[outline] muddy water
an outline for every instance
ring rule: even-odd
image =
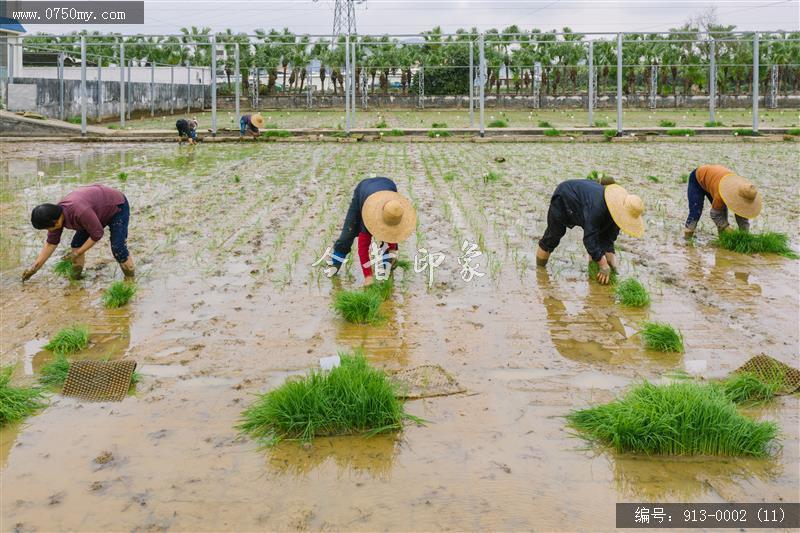
[[[93,332],[88,357],[131,357],[144,367],[136,394],[119,403],[86,404],[55,395],[46,410],[0,433],[2,530],[109,529],[245,530],[262,529],[613,529],[615,501],[788,501],[797,500],[800,412],[797,397],[782,398],[758,415],[779,421],[784,432],[783,451],[769,459],[674,459],[627,457],[589,449],[564,428],[562,416],[571,409],[610,399],[637,379],[658,380],[692,360],[705,360],[709,376],[722,376],[759,352],[797,365],[798,263],[779,258],[746,257],[714,249],[710,221],[704,218],[696,246],[687,246],[680,236],[685,190],[677,177],[702,162],[722,162],[759,181],[768,211],[756,226],[795,233],[800,216],[795,188],[796,149],[790,144],[598,146],[540,145],[316,145],[272,144],[178,148],[173,145],[2,146],[2,289],[0,347],[4,364],[16,364],[16,379],[25,383],[49,356],[40,346],[54,332],[70,323],[86,323]],[[265,452],[234,430],[241,412],[254,396],[317,364],[319,357],[360,346],[374,364],[394,370],[435,362],[455,375],[468,394],[408,402],[408,411],[431,422],[393,435],[319,439],[308,449],[290,442]],[[354,185],[362,176],[391,175],[419,207],[420,229],[400,251],[411,260],[419,247],[446,255],[429,288],[427,273],[403,272],[383,324],[365,327],[346,324],[330,310],[334,288],[357,286],[361,276],[354,268],[334,285],[311,266],[335,238]],[[560,178],[584,176],[591,169],[610,171],[645,198],[651,223],[644,241],[619,238],[623,274],[635,274],[650,287],[653,303],[646,311],[619,309],[608,289],[587,280],[579,232],[569,232],[544,273],[532,267],[535,238],[543,232],[547,199]],[[17,280],[23,266],[32,260],[43,238],[28,227],[28,210],[38,202],[56,199],[79,183],[98,181],[122,188],[132,202],[130,246],[139,267],[139,292],[129,307],[110,313],[99,304],[103,288],[121,276],[104,241],[88,254],[86,280],[72,284],[56,277],[49,265],[23,286]],[[664,356],[642,350],[636,331],[641,319],[666,320],[683,331],[688,354]],[[477,266],[486,275],[463,282],[457,260],[464,239],[482,246]],[[502,178],[486,185],[481,175],[492,169]]]

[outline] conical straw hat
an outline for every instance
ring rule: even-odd
[[[395,191],[379,191],[368,196],[362,208],[362,219],[367,229],[376,239],[389,243],[397,243],[406,240],[416,227],[416,213],[410,201]]]
[[[622,187],[615,184],[604,187],[604,195],[607,206],[614,221],[621,230],[627,234],[634,237],[642,237],[644,230],[644,222],[642,216],[644,209],[644,204],[640,197],[636,195],[630,194]]]
[[[260,129],[265,127],[265,120],[261,114],[255,114],[251,116],[250,121],[253,125]]]
[[[762,208],[762,196],[755,186],[746,179],[735,174],[728,174],[721,179],[719,186],[719,192],[727,207],[732,210],[735,214],[748,219],[752,219],[759,215]]]

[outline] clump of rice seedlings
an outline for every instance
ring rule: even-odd
[[[402,258],[398,258],[395,262],[395,268],[397,268],[402,269],[407,271],[411,269],[412,265],[410,260]]]
[[[678,180],[679,183],[684,184],[688,183],[689,178],[689,174],[685,173],[683,175],[682,173]]]
[[[446,172],[442,177],[443,181],[447,182],[451,182],[455,180],[456,174],[455,172]]]
[[[117,178],[121,181],[125,182],[128,178],[128,174],[126,172],[122,171],[117,174]]]
[[[135,295],[137,288],[135,284],[124,281],[114,281],[106,290],[102,298],[103,303],[106,308],[118,308],[126,305],[131,298]]]
[[[800,128],[791,128],[787,130],[787,134],[790,135],[796,136],[800,136]]]
[[[683,353],[684,349],[683,338],[682,334],[667,323],[655,322],[644,322],[639,332],[644,345],[648,349],[663,352]]]
[[[451,136],[451,132],[447,130],[429,130],[428,133],[428,137],[432,138],[445,137],[449,137]]]
[[[650,297],[646,288],[635,278],[626,278],[616,283],[615,288],[615,297],[618,303],[626,307],[642,307],[647,306],[650,302]]]
[[[666,134],[670,136],[694,136],[695,134],[694,130],[690,129],[671,129],[666,131]]]
[[[384,318],[384,316],[379,309],[384,300],[380,292],[376,290],[370,290],[368,286],[365,290],[345,291],[341,291],[336,294],[333,307],[348,322],[360,324],[373,324],[381,322]]]
[[[88,346],[89,338],[89,330],[87,326],[81,325],[73,325],[57,332],[43,348],[51,351],[57,355],[70,355],[82,350]]]
[[[552,125],[547,121],[539,121],[538,123],[538,127],[541,128],[552,128]]]
[[[605,139],[609,141],[618,135],[618,134],[617,130],[613,129],[608,129],[603,131],[603,135]]]
[[[261,133],[261,137],[266,138],[287,138],[291,136],[291,132],[284,130],[280,130],[274,129],[276,130],[266,130]]]
[[[734,136],[760,136],[760,133],[755,131],[751,129],[741,128],[734,130]]]
[[[74,124],[82,124],[82,117],[80,116],[73,116],[75,117],[70,117],[65,120],[69,123]]]
[[[402,130],[398,129],[393,129],[386,133],[387,136],[404,136],[405,134],[406,133]]]
[[[66,258],[63,258],[56,263],[54,267],[54,271],[57,275],[72,279],[76,278],[76,272],[72,261]]]
[[[544,130],[543,134],[546,136],[551,137],[557,137],[561,135],[560,131],[554,128],[550,128],[552,129],[548,129]]]
[[[372,292],[376,294],[380,297],[382,302],[390,298],[393,287],[393,283],[392,278],[381,281],[376,281],[371,284],[364,289],[365,291]]]
[[[601,178],[605,176],[605,172],[602,171],[592,170],[587,174],[586,179],[589,180],[599,182]]]
[[[7,366],[0,369],[0,427],[22,420],[37,410],[46,405],[43,398],[44,390],[38,387],[14,387],[10,385],[11,377],[14,366]]]
[[[434,122],[431,127],[440,129],[442,128],[446,128],[448,127],[447,123],[442,122],[440,123]]]
[[[612,402],[586,409],[572,411],[567,417],[569,425],[590,441],[610,447],[621,453],[676,455],[763,456],[770,454],[772,441],[778,436],[778,425],[770,421],[755,421],[741,414],[734,403],[714,384],[682,381],[658,386],[645,381]]]
[[[506,120],[502,119],[497,119],[488,123],[487,127],[498,128],[504,128],[508,126],[508,122]]]
[[[376,123],[374,127],[378,129],[381,129],[388,128],[388,124],[386,123],[385,119],[382,119],[380,122]]]
[[[349,354],[340,353],[341,362],[339,366],[329,371],[311,370],[304,378],[287,380],[283,385],[262,395],[242,413],[241,423],[236,427],[242,432],[251,436],[266,446],[272,446],[283,440],[295,440],[310,441],[316,436],[327,436],[357,434],[374,434],[401,429],[404,420],[422,421],[404,411],[403,404],[397,396],[395,387],[383,371],[370,367],[362,353]]]
[[[723,127],[724,125],[722,122],[718,121],[708,121],[703,125],[706,127]]]
[[[744,254],[763,254],[768,253],[775,254],[792,259],[798,259],[800,256],[793,250],[789,247],[787,235],[779,232],[767,232],[759,234],[755,234],[739,230],[733,230],[720,233],[717,240],[715,241],[717,245],[725,249]]]
[[[608,122],[605,120],[595,120],[594,123],[594,127],[603,128],[607,128],[608,126]]]
[[[596,280],[598,274],[600,270],[599,264],[595,261],[590,261],[588,265],[588,275],[591,280]],[[609,284],[614,285],[617,281],[617,273],[612,269],[609,280]]]
[[[666,119],[662,119],[661,121],[660,119],[659,126],[662,127],[667,128],[671,128],[676,126],[676,124],[674,121]]]
[[[745,403],[750,404],[766,402],[774,398],[777,392],[779,392],[783,386],[785,377],[777,374],[770,376],[768,381],[762,381],[759,377],[752,373],[748,372],[742,372],[733,374],[720,383],[723,393],[733,402],[739,404]]]
[[[497,173],[493,171],[490,171],[483,175],[483,182],[486,183],[492,183],[500,180],[501,176]]]
[[[41,367],[39,380],[40,384],[50,387],[57,387],[63,385],[66,380],[70,365],[69,360],[63,355],[56,355],[52,360]]]
[[[240,183],[241,181],[241,177],[237,174],[236,176],[235,174],[233,179],[235,183]]]
[[[646,175],[646,179],[653,183],[660,183],[661,179],[656,176],[652,175],[648,175],[647,177]]]

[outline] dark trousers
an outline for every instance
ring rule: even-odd
[[[686,221],[686,227],[691,229],[695,228],[702,215],[704,207],[704,202],[707,197],[710,204],[713,200],[711,194],[704,190],[700,185],[696,177],[696,169],[690,173],[688,181],[687,192],[688,198],[689,214]]]
[[[112,254],[117,262],[122,263],[126,261],[130,255],[126,245],[130,215],[130,210],[128,201],[126,197],[124,204],[118,204],[120,211],[113,216],[108,225],[110,236]],[[73,237],[71,244],[71,248],[80,248],[89,238],[89,234],[84,230],[78,230]]]
[[[339,237],[334,245],[333,254],[333,260],[335,264],[341,264],[351,250],[353,242],[360,232],[361,223],[360,208],[358,200],[355,194],[354,194],[347,212],[343,226]]]
[[[538,244],[541,249],[549,253],[553,251],[559,244],[561,239],[565,234],[567,230],[567,226],[564,222],[565,219],[566,209],[563,205],[559,196],[553,195],[550,202],[547,217],[547,227],[543,235]]]

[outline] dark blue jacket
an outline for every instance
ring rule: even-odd
[[[599,261],[606,252],[614,252],[614,243],[619,233],[619,228],[613,220],[607,206],[604,195],[604,186],[597,182],[586,179],[576,179],[565,181],[558,185],[554,193],[551,202],[560,208],[557,217],[561,223],[570,228],[577,226],[583,228],[584,233],[583,242],[587,251],[595,261]]]

